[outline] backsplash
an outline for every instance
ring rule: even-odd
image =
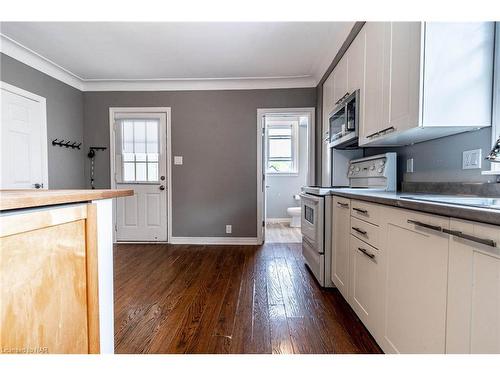
[[[402,147],[386,148],[365,148],[365,155],[369,156],[391,151],[397,153],[398,157],[398,181],[401,185],[401,181],[412,182],[496,182],[495,176],[489,176],[481,175],[481,171],[490,169],[490,162],[484,159],[488,154],[491,148],[491,128],[486,128],[480,130],[468,132]],[[482,150],[482,169],[462,169],[462,151],[480,149]],[[414,158],[414,173],[406,173],[406,160],[410,158]]]

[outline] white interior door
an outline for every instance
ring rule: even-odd
[[[45,99],[12,86],[1,83],[1,163],[0,189],[24,189],[48,187],[46,117]]]
[[[115,180],[117,188],[134,189],[134,196],[118,198],[116,202],[116,241],[167,241],[167,153],[166,130],[166,113],[115,113]]]

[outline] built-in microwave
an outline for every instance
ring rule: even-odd
[[[349,149],[358,147],[359,115],[360,91],[359,89],[354,92],[345,96],[335,107],[329,116],[329,144],[330,148],[341,149]]]

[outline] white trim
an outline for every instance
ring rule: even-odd
[[[82,79],[73,73],[41,55],[6,36],[0,33],[0,52],[13,58],[35,69],[52,77],[77,89],[84,91],[84,83]]]
[[[172,237],[172,179],[171,156],[172,149],[171,136],[171,107],[109,107],[109,114],[110,146],[110,173],[111,187],[112,189],[116,188],[115,173],[115,142],[114,121],[115,113],[166,113],[166,144],[167,148],[166,153],[166,164],[167,186],[167,243]],[[113,225],[116,225],[116,210],[114,207],[113,212]],[[115,231],[113,231],[113,239],[115,242]]]
[[[260,244],[258,237],[171,237],[170,244],[188,244],[211,245],[256,245]]]
[[[41,128],[41,132],[45,139],[45,142],[42,142],[41,149],[43,161],[42,172],[42,181],[44,185],[44,189],[49,189],[48,170],[48,142],[47,123],[47,119],[46,98],[12,85],[2,81],[0,81],[0,90],[4,90],[24,97],[39,103],[41,108]]]
[[[266,218],[265,222],[271,224],[282,223],[289,223],[291,222],[291,218]]]
[[[316,87],[319,80],[313,75],[262,77],[238,77],[216,78],[177,78],[173,79],[167,78],[137,79],[85,79],[5,35],[0,33],[0,52],[13,58],[56,79],[82,91],[170,91],[193,90],[233,90],[256,89],[289,88],[307,88]]]
[[[308,125],[308,140],[309,144],[308,151],[308,166],[307,185],[313,185],[315,180],[315,107],[306,107],[302,108],[261,108],[257,109],[257,119],[256,123],[257,127],[257,182],[256,186],[257,190],[257,227],[256,225],[258,243],[262,244],[264,240],[262,230],[262,223],[265,219],[265,214],[263,211],[263,207],[265,196],[262,176],[263,170],[262,149],[264,140],[262,136],[262,118],[267,114],[288,114],[306,115],[310,117],[310,122]]]

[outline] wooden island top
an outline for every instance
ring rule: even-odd
[[[7,210],[61,204],[83,202],[96,200],[130,196],[134,195],[134,191],[130,189],[97,189],[93,190],[89,189],[59,190],[25,189],[27,190],[0,190],[0,211]]]

